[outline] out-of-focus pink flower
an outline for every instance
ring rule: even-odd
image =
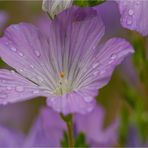
[[[6,128],[7,127],[0,126],[0,147],[18,147],[22,146],[22,145],[24,141],[24,135],[18,132],[17,132],[14,130]]]
[[[2,30],[8,19],[8,14],[4,11],[0,11],[0,30]]]
[[[83,115],[77,114],[75,118],[76,127],[78,132],[82,132],[86,134],[87,141],[90,145],[95,147],[98,146],[111,146],[117,143],[118,133],[119,120],[118,119],[114,122],[107,128],[103,128],[103,124],[105,115],[104,109],[100,106],[97,106],[93,111],[85,115]]]
[[[148,1],[146,0],[114,0],[118,3],[121,16],[121,23],[124,27],[129,29],[138,31],[139,32],[143,35],[145,36],[148,35],[148,16],[147,18],[148,10]]]
[[[94,9],[97,10],[100,14],[105,26],[105,31],[108,36],[112,36],[117,34],[117,33],[123,29],[123,28],[120,23],[120,14],[117,3],[113,1],[106,1],[100,5],[95,6]]]
[[[12,141],[18,141],[16,142],[22,141],[21,146],[26,146],[24,147],[41,146],[60,147],[60,144],[63,139],[64,135],[64,131],[68,130],[67,129],[64,121],[63,121],[58,113],[49,108],[43,108],[39,116],[35,122],[35,123],[29,133],[25,138],[22,136],[18,138],[18,136],[15,136],[11,138],[15,139]],[[119,122],[117,121],[116,121],[111,125],[105,129],[103,129],[104,113],[104,111],[102,107],[98,106],[96,106],[94,110],[88,114],[83,116],[83,115],[76,114],[74,117],[74,124],[75,128],[74,129],[76,134],[75,136],[82,132],[85,134],[86,138],[86,142],[91,146],[111,146],[115,144],[116,144],[117,137],[118,133],[118,126]],[[6,143],[4,146],[9,144],[9,146],[20,146],[20,144],[15,143],[15,145],[11,145],[10,141],[9,140],[13,134],[16,134],[16,132],[12,133],[11,131],[7,129],[3,129],[3,136],[1,137],[0,135],[0,142],[2,137],[4,139]],[[2,146],[2,144],[0,143],[0,146]]]

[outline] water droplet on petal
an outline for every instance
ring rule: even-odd
[[[20,73],[21,72],[25,71],[23,69],[19,69]]]
[[[29,66],[32,68],[34,68],[34,66],[32,65]]]
[[[115,61],[113,60],[111,60],[107,63],[110,64],[111,64]]]
[[[16,91],[19,92],[23,92],[24,91],[24,87],[22,86],[16,86]]]
[[[91,102],[92,101],[92,97],[88,96],[85,96],[84,99],[86,102]]]
[[[100,63],[95,63],[93,66],[93,68],[96,68],[99,64]]]
[[[18,29],[19,31],[19,27],[16,25],[11,26],[13,27],[13,29],[17,31]]]
[[[15,71],[14,70],[10,70],[11,73],[14,74],[15,74]]]
[[[129,12],[128,10],[129,15],[133,15],[134,13],[134,11],[130,9]]]
[[[112,54],[111,57],[112,60],[116,59],[117,55],[116,54]]]
[[[38,58],[40,56],[40,52],[37,50],[35,50],[35,53]]]
[[[12,87],[11,86],[7,86],[7,90],[12,90]]]
[[[20,52],[18,53],[22,58],[24,55],[24,54]]]
[[[14,47],[10,47],[11,50],[15,52],[18,50]]]
[[[34,89],[33,94],[38,94],[39,92],[39,90],[35,90]]]
[[[102,70],[100,73],[100,75],[103,75],[105,72],[105,70]]]
[[[130,19],[128,19],[127,22],[128,25],[131,25],[132,24],[132,20]]]

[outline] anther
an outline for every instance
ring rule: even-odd
[[[60,77],[63,78],[64,78],[64,72],[60,72]]]

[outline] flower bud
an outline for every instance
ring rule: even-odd
[[[48,13],[53,20],[55,16],[64,10],[68,8],[72,5],[73,0],[43,0],[42,6],[42,10],[46,12],[48,12]]]

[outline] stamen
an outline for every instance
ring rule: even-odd
[[[65,76],[64,72],[60,72],[60,77],[63,78],[64,78],[64,74]]]

